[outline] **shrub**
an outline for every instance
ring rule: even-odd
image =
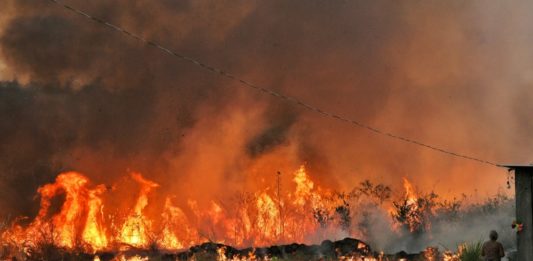
[[[463,261],[477,261],[481,260],[481,255],[482,243],[483,242],[479,241],[478,242],[466,243],[461,246],[460,247],[460,260]]]

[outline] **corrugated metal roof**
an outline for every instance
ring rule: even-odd
[[[533,163],[529,163],[531,164],[502,164],[500,165],[506,167],[510,169],[527,168],[533,168]]]

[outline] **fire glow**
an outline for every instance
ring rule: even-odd
[[[77,172],[67,172],[59,174],[54,183],[44,185],[37,190],[40,196],[40,209],[34,220],[27,227],[16,223],[2,234],[3,240],[30,247],[41,241],[48,241],[59,247],[70,249],[82,247],[85,252],[93,252],[123,249],[123,247],[148,248],[155,246],[159,249],[178,250],[208,241],[212,241],[239,246],[257,246],[288,242],[308,242],[308,235],[320,233],[327,235],[327,229],[316,220],[316,209],[336,212],[333,201],[329,207],[327,203],[330,192],[317,186],[309,177],[303,165],[293,173],[292,181],[296,187],[293,192],[280,195],[268,188],[257,192],[251,197],[243,197],[232,215],[221,202],[211,201],[209,208],[200,208],[195,200],[189,199],[187,208],[178,207],[173,201],[177,196],[166,196],[162,212],[157,215],[148,215],[146,209],[153,204],[150,200],[161,185],[144,177],[139,173],[131,173],[130,178],[137,184],[138,190],[134,204],[121,218],[106,207],[103,195],[107,193],[113,193],[113,189],[102,185],[92,185],[87,177]],[[53,200],[59,196],[64,197],[59,210],[52,214]]]
[[[67,253],[84,253],[99,261],[100,255],[114,253],[114,260],[149,260],[147,256],[137,255],[138,251],[183,254],[191,254],[192,261],[204,246],[216,248],[217,260],[270,260],[271,254],[255,250],[270,246],[291,246],[295,243],[312,244],[333,244],[331,239],[347,242],[356,241],[349,248],[355,252],[335,252],[338,260],[387,260],[384,253],[373,252],[366,242],[374,232],[363,225],[364,219],[355,219],[369,213],[379,214],[391,221],[386,229],[399,239],[406,235],[431,237],[433,223],[440,213],[460,207],[456,201],[438,200],[435,193],[422,193],[404,177],[403,190],[395,199],[391,199],[391,188],[365,180],[348,193],[331,191],[322,187],[311,179],[303,164],[286,179],[291,183],[281,187],[279,172],[276,185],[247,193],[233,192],[229,200],[209,200],[205,202],[165,192],[165,185],[149,179],[137,172],[132,172],[118,183],[112,186],[92,183],[86,176],[77,172],[65,172],[58,175],[53,183],[43,185],[37,190],[40,200],[40,209],[34,219],[18,218],[0,231],[0,238],[5,247],[11,247],[14,255],[22,258],[42,256],[43,246],[58,249]],[[461,243],[456,253],[448,250],[441,252],[436,247],[428,247],[420,254],[427,260],[458,260],[463,247]],[[121,204],[118,208],[113,199]],[[364,212],[371,207],[373,212]],[[341,246],[333,251],[346,248]]]

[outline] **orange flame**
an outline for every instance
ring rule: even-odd
[[[45,185],[39,188],[37,192],[41,195],[40,209],[36,218],[27,228],[23,229],[16,224],[11,231],[8,231],[2,235],[2,239],[21,244],[24,242],[30,242],[30,245],[34,245],[39,241],[45,241],[60,247],[72,248],[80,242],[91,247],[87,251],[93,251],[102,249],[106,247],[108,243],[103,223],[103,205],[100,196],[105,190],[105,186],[97,186],[93,191],[87,188],[89,181],[86,177],[79,173],[75,172],[68,172],[58,175],[55,182],[50,184]],[[51,218],[48,217],[53,198],[64,194],[65,198],[60,211]]]
[[[82,235],[84,242],[88,243],[95,250],[102,250],[107,246],[108,242],[105,232],[104,222],[103,217],[104,217],[103,210],[103,202],[99,195],[105,192],[106,188],[104,185],[99,185],[93,190],[88,191],[88,199],[87,203],[88,207],[87,222]]]
[[[209,240],[239,246],[266,245],[290,241],[294,242],[309,243],[308,236],[320,229],[321,234],[326,228],[318,224],[314,214],[317,209],[330,216],[335,214],[335,205],[328,205],[325,199],[329,194],[314,183],[306,171],[305,167],[301,166],[294,172],[291,184],[285,184],[286,191],[274,193],[268,188],[244,195],[238,199],[238,205],[230,205],[223,201],[211,201],[207,207],[192,199],[184,199],[188,204],[181,206],[175,205],[172,200],[178,198],[171,195],[166,196],[158,215],[148,214],[146,210],[148,206],[153,206],[157,209],[158,202],[151,202],[150,196],[160,185],[155,182],[145,178],[139,173],[133,173],[129,176],[138,184],[139,190],[131,210],[127,211],[124,217],[120,217],[121,210],[113,211],[105,205],[103,193],[114,193],[102,185],[93,186],[85,176],[76,172],[59,173],[54,183],[42,186],[38,191],[41,197],[40,209],[35,219],[28,226],[23,227],[15,223],[9,230],[1,234],[2,240],[18,242],[22,245],[29,241],[36,242],[45,238],[56,246],[66,248],[85,247],[88,252],[110,250],[123,244],[144,249],[153,244],[162,249],[174,250],[186,248]],[[55,213],[50,213],[53,200],[61,195],[65,195],[60,210]]]
[[[157,183],[143,178],[140,173],[132,173],[131,176],[141,187],[140,192],[133,210],[122,227],[120,232],[119,241],[125,243],[138,247],[146,247],[149,242],[149,233],[151,226],[151,222],[143,213],[144,208],[148,205],[148,194],[155,188],[159,186]]]
[[[163,237],[161,241],[162,245],[169,249],[181,249],[185,247],[183,241],[187,240],[184,236],[192,234],[188,226],[189,222],[184,212],[180,208],[173,205],[171,201],[171,198],[167,197],[165,201],[164,212],[161,214],[164,227],[162,231]]]
[[[56,183],[43,186],[38,190],[41,195],[42,203],[45,207],[44,211],[40,213],[40,218],[44,218],[49,207],[51,198],[55,196],[60,190],[64,190],[65,194],[65,200],[59,214],[54,217],[52,222],[54,230],[58,233],[57,238],[59,246],[69,247],[73,247],[79,235],[77,233],[80,221],[83,217],[82,213],[83,213],[86,207],[87,190],[85,186],[87,185],[88,179],[80,174],[73,172],[70,172],[57,176]]]
[[[407,200],[408,205],[411,205],[416,203],[418,199],[418,198],[412,185],[407,179],[408,178],[403,177],[403,184],[405,191],[405,197]]]

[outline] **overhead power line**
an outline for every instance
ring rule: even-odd
[[[47,0],[53,3],[63,7],[68,10],[84,17],[97,23],[105,26],[143,43],[158,49],[168,54],[196,65],[210,72],[224,77],[237,82],[244,86],[257,90],[293,104],[297,105],[326,117],[330,118],[350,124],[354,126],[368,130],[374,133],[382,135],[405,142],[420,146],[429,149],[452,156],[485,164],[497,167],[504,167],[496,163],[490,161],[475,157],[451,151],[446,149],[421,142],[413,139],[398,135],[382,130],[352,119],[347,118],[337,114],[328,112],[305,102],[297,98],[266,88],[262,87],[238,77],[230,73],[217,68],[191,57],[181,54],[161,45],[154,41],[147,39],[120,26],[111,23],[105,20],[91,15],[81,10],[58,0]]]

